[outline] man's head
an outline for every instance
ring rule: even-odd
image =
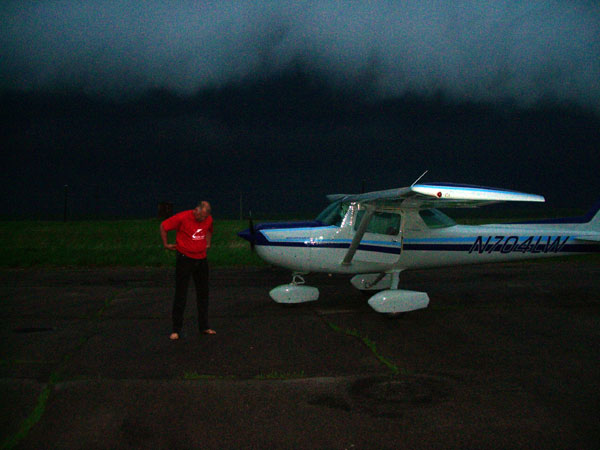
[[[210,215],[211,211],[211,207],[209,202],[205,201],[201,201],[198,205],[193,211],[193,214],[196,220],[201,221],[205,219]]]

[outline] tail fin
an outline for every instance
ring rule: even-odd
[[[596,231],[600,231],[600,201],[598,201],[588,212],[582,219],[585,224],[585,228],[590,229]]]

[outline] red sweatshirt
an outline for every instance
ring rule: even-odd
[[[207,255],[206,251],[207,247],[206,238],[208,234],[212,235],[213,231],[213,221],[212,216],[208,215],[203,221],[197,221],[193,214],[193,210],[188,210],[179,213],[163,221],[162,224],[163,229],[167,231],[176,230],[176,250],[188,257],[196,259],[204,259]]]

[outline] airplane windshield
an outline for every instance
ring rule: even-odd
[[[456,225],[456,222],[448,216],[436,209],[428,209],[419,211],[419,214],[429,229],[430,228],[445,228],[450,227]]]
[[[348,204],[342,204],[341,200],[332,203],[319,214],[315,220],[321,222],[325,225],[329,225],[340,226],[343,219],[348,209]]]

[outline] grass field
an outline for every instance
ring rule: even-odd
[[[159,233],[160,220],[154,219],[141,220],[52,222],[54,221],[8,221],[0,222],[0,267],[69,266],[174,266],[175,254],[163,248]],[[209,257],[212,265],[219,266],[253,265],[259,266],[264,264],[257,255],[251,252],[248,243],[237,236],[237,232],[247,228],[247,222],[236,220],[220,220],[215,222],[215,230]],[[174,232],[169,232],[169,241],[174,242]]]
[[[154,219],[141,220],[89,221],[60,222],[50,221],[0,221],[0,267],[95,267],[118,266],[174,266],[175,254],[163,248],[159,234],[159,220]],[[247,222],[239,220],[217,220],[209,257],[212,266],[260,266],[265,264],[256,254],[251,252],[248,243],[237,236],[238,232],[248,227]],[[458,221],[462,223],[500,222],[500,220],[467,220]],[[599,254],[580,257],[600,260]],[[169,241],[174,242],[174,232],[169,232]]]

